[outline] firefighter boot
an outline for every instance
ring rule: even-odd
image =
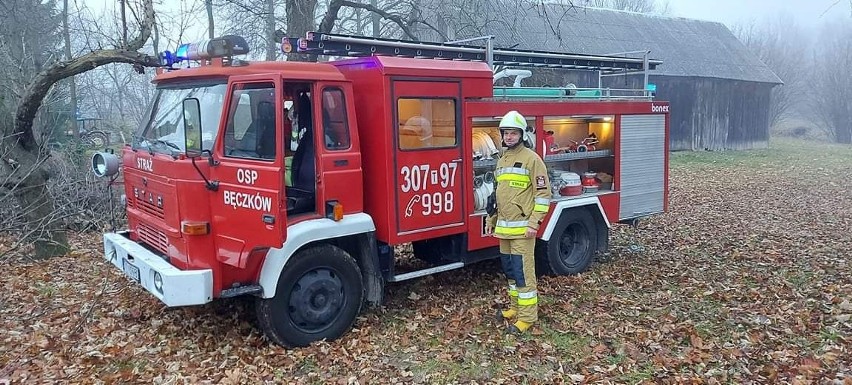
[[[518,320],[507,328],[507,332],[511,334],[519,335],[524,333],[532,327],[534,323],[529,323],[522,321]]]
[[[509,309],[504,309],[498,310],[496,315],[496,319],[499,323],[505,320],[510,320],[517,317],[518,311],[518,292],[516,284],[514,279],[508,279],[508,289],[507,293],[509,298]]]
[[[497,311],[496,318],[498,322],[500,322],[506,320],[510,320],[516,317],[517,315],[517,310],[513,309],[502,309]]]

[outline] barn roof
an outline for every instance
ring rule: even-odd
[[[652,74],[671,76],[718,78],[780,84],[780,78],[762,62],[754,52],[750,52],[733,34],[726,26],[721,23],[676,17],[657,16],[630,12],[581,7],[573,7],[546,3],[537,7],[519,8],[514,23],[489,23],[481,31],[495,36],[495,47],[505,47],[589,54],[609,54],[648,49],[652,58],[664,61]]]

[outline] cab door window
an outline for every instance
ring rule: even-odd
[[[237,85],[232,92],[231,103],[228,110],[229,114],[224,135],[224,155],[228,157],[267,160],[275,159],[278,146],[276,144],[275,95],[273,83],[266,82],[262,83],[252,83]]]
[[[331,150],[344,150],[350,148],[350,134],[347,119],[347,113],[343,91],[339,88],[327,88],[323,90],[322,104],[323,112],[323,125],[325,140],[325,148]]]

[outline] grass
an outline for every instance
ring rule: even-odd
[[[785,270],[784,274],[786,281],[790,283],[793,287],[799,290],[803,289],[811,283],[812,283],[814,276],[814,272],[798,269],[791,270]]]
[[[38,291],[39,296],[45,298],[49,298],[53,297],[56,293],[57,289],[54,285],[47,283],[37,283]]]
[[[452,357],[443,356],[439,354],[428,354],[408,357],[410,361],[408,369],[402,369],[411,373],[411,377],[416,383],[453,382],[462,382],[480,379],[484,380],[492,377],[494,373],[494,352],[488,351],[479,343],[462,343],[463,349]]]
[[[771,138],[769,144],[769,148],[763,149],[732,151],[689,151],[673,152],[670,157],[670,167],[677,168],[695,166],[744,166],[750,168],[758,168],[774,165],[785,164],[792,160],[809,160],[815,162],[814,167],[829,166],[836,166],[844,163],[848,164],[852,158],[852,146],[821,142],[805,141],[788,138]]]
[[[544,331],[544,336],[547,341],[551,342],[557,351],[565,357],[579,358],[588,348],[590,341],[587,337],[579,336],[577,334],[569,332],[560,332],[548,328],[542,327]]]
[[[656,368],[651,364],[644,364],[638,368],[634,372],[629,372],[617,378],[625,383],[634,384],[642,383],[653,378],[656,371]]]

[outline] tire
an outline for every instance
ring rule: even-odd
[[[587,209],[583,208],[578,208],[567,211],[562,214],[546,247],[547,264],[554,275],[573,275],[581,273],[587,270],[594,258],[597,242],[597,235],[596,222]]]
[[[86,134],[86,143],[92,147],[101,148],[105,147],[109,145],[109,137],[107,133],[100,131],[93,131]]]
[[[364,297],[364,290],[361,271],[356,262],[348,253],[337,247],[329,245],[322,245],[297,252],[286,265],[279,278],[275,296],[268,299],[259,299],[256,306],[259,324],[269,339],[276,343],[288,348],[306,346],[315,341],[338,338],[350,329],[360,310]]]

